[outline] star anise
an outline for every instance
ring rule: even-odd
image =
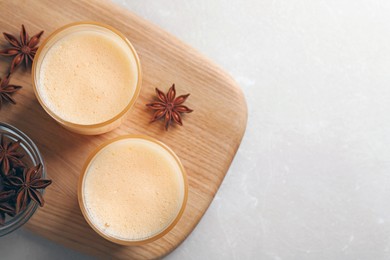
[[[176,98],[175,84],[174,83],[168,91],[166,95],[156,87],[156,93],[159,101],[150,103],[146,105],[150,108],[156,111],[151,121],[154,122],[164,117],[165,127],[167,131],[172,120],[179,125],[182,125],[181,113],[190,113],[194,110],[192,110],[182,104],[184,103],[190,94],[182,95]]]
[[[44,200],[40,190],[45,188],[53,182],[51,180],[42,178],[42,165],[40,164],[36,166],[26,169],[25,168],[21,177],[16,176],[12,176],[8,177],[9,183],[13,185],[17,189],[15,213],[17,214],[21,211],[25,209],[31,200],[36,202],[42,207],[44,204]]]
[[[28,34],[25,29],[24,25],[22,25],[22,29],[20,33],[20,41],[12,35],[7,33],[3,33],[4,37],[13,47],[0,51],[0,55],[7,56],[14,56],[13,60],[11,64],[10,71],[12,73],[16,67],[24,61],[26,68],[28,67],[29,60],[32,62],[38,48],[37,44],[39,43],[40,38],[45,31],[42,31],[35,35],[30,38]]]
[[[8,176],[12,168],[21,167],[25,166],[21,159],[23,158],[24,154],[18,150],[20,146],[20,141],[19,139],[16,143],[11,141],[7,142],[4,137],[4,135],[0,135],[0,157],[1,171],[4,176]]]
[[[12,216],[14,216],[15,210],[13,206],[9,204],[9,202],[14,194],[14,191],[12,190],[8,191],[4,191],[0,192],[0,225],[3,225],[5,221],[6,214]]]
[[[21,86],[13,85],[11,85],[9,84],[10,80],[10,74],[8,74],[5,78],[1,79],[0,77],[0,109],[1,109],[3,102],[9,102],[13,104],[16,104],[15,100],[12,98],[11,94],[12,94],[22,88]]]

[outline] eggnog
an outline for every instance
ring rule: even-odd
[[[86,134],[97,134],[106,132],[120,125],[121,119],[134,102],[139,93],[140,71],[138,57],[130,43],[118,32],[106,27],[95,24],[82,24],[71,25],[53,34],[43,45],[38,52],[33,65],[33,79],[38,99],[48,113],[65,127],[76,132]]]
[[[95,154],[87,166],[81,182],[81,205],[84,214],[92,227],[104,236],[118,241],[143,241],[155,237],[177,221],[179,213],[184,208],[186,193],[186,184],[184,172],[180,163],[172,151],[157,141],[140,137],[130,137],[128,138],[121,138],[105,146]]]

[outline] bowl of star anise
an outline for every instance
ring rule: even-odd
[[[3,236],[15,230],[25,224],[37,210],[38,206],[44,206],[44,201],[43,194],[46,187],[50,185],[52,181],[46,178],[46,171],[43,159],[37,147],[29,137],[13,126],[0,122],[0,236]]]

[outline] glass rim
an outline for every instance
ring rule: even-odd
[[[93,21],[82,21],[80,22],[74,22],[63,26],[57,29],[48,36],[40,45],[37,51],[32,64],[32,82],[34,93],[40,104],[49,115],[57,121],[66,126],[74,128],[93,129],[109,125],[124,116],[131,108],[135,104],[140,92],[141,88],[142,74],[140,60],[136,51],[134,47],[127,37],[118,30],[111,26],[101,23]],[[103,122],[92,124],[81,124],[70,122],[61,118],[48,107],[46,105],[41,98],[37,87],[38,83],[36,82],[37,78],[36,74],[37,72],[37,64],[40,57],[44,48],[49,44],[52,39],[60,33],[72,27],[83,26],[83,25],[100,27],[108,30],[120,37],[129,48],[134,58],[136,63],[137,73],[137,82],[135,87],[135,91],[132,97],[125,108],[120,112],[113,117]]]
[[[82,169],[79,179],[77,191],[78,196],[78,200],[81,211],[85,219],[92,229],[104,238],[112,242],[123,245],[141,245],[157,240],[165,235],[174,228],[180,219],[184,212],[187,203],[188,195],[188,184],[187,175],[185,170],[179,158],[176,154],[172,149],[162,142],[152,137],[145,135],[139,135],[130,134],[126,135],[123,135],[106,141],[94,149],[89,155]],[[97,226],[92,222],[88,213],[86,209],[83,197],[83,186],[86,173],[89,166],[92,161],[99,152],[109,145],[117,141],[124,140],[127,139],[140,139],[149,141],[154,143],[158,145],[168,152],[175,160],[180,169],[181,175],[183,182],[183,188],[184,190],[183,197],[180,208],[175,217],[170,224],[165,227],[155,234],[145,239],[120,239],[106,234],[97,228]]]

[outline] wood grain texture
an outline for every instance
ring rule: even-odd
[[[13,77],[12,83],[22,85],[23,89],[14,95],[17,102],[17,106],[7,105],[0,111],[0,120],[18,127],[34,140],[42,153],[46,162],[49,177],[55,181],[45,194],[46,204],[44,208],[39,209],[26,226],[32,231],[49,239],[86,253],[102,257],[129,259],[146,259],[162,257],[172,251],[187,237],[197,224],[210,204],[224,177],[238,148],[245,130],[247,117],[246,105],[242,92],[232,78],[193,49],[173,37],[159,28],[111,3],[96,1],[27,1],[0,1],[0,30],[17,35],[23,22],[31,35],[44,28],[43,39],[60,26],[76,21],[93,20],[113,26],[123,32],[134,45],[139,55],[143,72],[143,82],[139,99],[122,126],[114,131],[98,136],[84,136],[71,133],[60,126],[44,112],[38,103],[33,92],[30,72],[20,67]],[[147,134],[164,142],[177,153],[187,171],[189,183],[189,194],[187,206],[182,218],[174,229],[161,239],[143,246],[126,247],[114,244],[101,238],[88,226],[79,209],[76,192],[79,173],[89,153],[98,145],[107,140],[124,134]],[[163,123],[148,124],[153,112],[144,107],[154,96],[154,88],[158,87],[166,91],[172,83],[176,84],[178,94],[192,93],[186,104],[195,111],[184,116],[184,127],[173,126],[167,133],[163,127]],[[11,59],[0,58],[0,73],[5,76]],[[2,38],[0,42],[1,48],[7,44]]]

